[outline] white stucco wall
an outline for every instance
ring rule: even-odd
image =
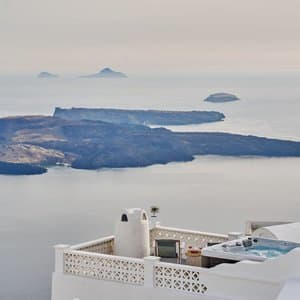
[[[288,241],[300,243],[300,223],[288,223],[290,224],[285,224],[268,226],[259,228],[254,231],[252,235],[255,236],[259,237],[275,239]]]
[[[300,278],[292,278],[288,280],[287,280],[283,286],[276,300],[299,300],[300,296]]]
[[[86,278],[54,273],[52,283],[52,300],[111,300],[164,300],[175,300],[173,299],[188,300],[198,298],[206,300],[274,300],[279,292],[280,288],[279,285],[255,281],[239,279],[233,279],[229,277],[216,277],[213,275],[208,275],[205,280],[210,292],[206,295],[196,295],[184,292],[173,290],[140,286]]]
[[[195,299],[196,296],[163,289],[156,289],[126,284],[104,281],[90,279],[59,274],[53,274],[52,296],[52,300],[103,300],[175,300],[173,299],[184,300]],[[215,297],[201,296],[201,299],[208,300],[215,300]],[[225,298],[218,298],[218,300],[225,300]]]

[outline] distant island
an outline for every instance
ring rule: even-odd
[[[244,155],[251,156],[275,156],[279,157],[290,156],[300,157],[300,142],[289,141],[252,136],[245,136],[236,134],[195,132],[191,133],[178,133],[162,128],[151,128],[142,125],[126,124],[116,124],[99,121],[81,120],[69,120],[48,116],[20,116],[0,119],[0,174],[14,174],[18,175],[43,174],[48,166],[63,165],[69,165],[73,168],[84,169],[116,168],[131,167],[141,167],[156,164],[164,164],[175,161],[192,161],[195,155],[215,155],[240,156]]]
[[[204,99],[204,101],[216,103],[230,102],[239,100],[240,99],[236,96],[232,94],[226,93],[215,93],[208,96],[208,97]]]
[[[221,121],[225,119],[225,115],[219,112],[213,111],[173,111],[151,110],[137,110],[117,109],[95,108],[73,108],[69,109],[65,108],[55,108],[54,117],[58,117],[69,120],[88,120],[101,121],[122,124],[122,123],[148,125],[180,125],[197,124]]]
[[[121,72],[118,72],[106,67],[98,72],[98,73],[82,76],[80,77],[87,78],[127,78],[127,75]]]
[[[35,165],[20,163],[16,163],[4,162],[0,161],[0,174],[5,175],[38,175],[43,174],[47,172],[47,168],[39,166]]]
[[[51,73],[47,72],[41,72],[36,76],[39,78],[43,78],[41,79],[48,78],[56,78],[60,77],[56,74]]]

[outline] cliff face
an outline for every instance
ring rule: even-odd
[[[0,130],[1,134],[0,145],[0,161],[11,164],[16,163],[24,163],[28,166],[45,166],[59,164],[69,164],[74,168],[89,169],[145,166],[158,163],[163,164],[173,161],[185,161],[192,160],[194,155],[208,154],[229,155],[291,156],[300,156],[300,143],[296,142],[221,133],[175,133],[162,128],[152,129],[143,125],[121,124],[113,124],[100,121],[74,120],[66,120],[54,117],[32,116],[8,118],[0,119]],[[0,165],[0,173],[6,173],[6,166]]]
[[[11,144],[0,145],[0,161],[12,162],[13,163],[36,164],[43,164],[43,165],[59,163],[63,163],[65,159],[65,155],[60,151],[55,150],[51,149],[47,149],[42,147],[30,144],[20,143],[15,143]]]
[[[121,124],[126,123],[130,124],[153,125],[178,125],[197,124],[221,121],[225,118],[224,114],[213,111],[171,111],[149,110],[136,110],[114,109],[105,109],[101,108],[97,109],[79,108],[64,109],[62,108],[55,108],[54,117],[58,117],[70,120],[94,120],[115,123]]]

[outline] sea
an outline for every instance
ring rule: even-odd
[[[141,168],[107,169],[93,171],[75,170],[65,167],[52,167],[45,175],[25,176],[0,176],[0,300],[51,300],[51,278],[54,262],[53,245],[78,243],[113,234],[115,221],[119,218],[120,210],[125,207],[141,207],[147,210],[153,205],[161,207],[158,219],[163,225],[205,231],[226,233],[230,231],[243,231],[246,220],[261,220],[300,221],[300,158],[223,157],[219,156],[198,156],[191,162],[156,165]],[[54,79],[39,79],[32,75],[0,75],[0,116],[23,115],[51,115],[56,107],[92,107],[179,110],[213,110],[223,112],[226,117],[224,121],[209,124],[167,127],[174,131],[211,131],[228,132],[300,141],[300,72],[261,73],[245,72],[208,72],[188,75],[144,75],[130,74],[128,79],[87,79],[69,75]],[[238,96],[240,101],[228,103],[209,103],[202,100],[213,92],[229,92]]]

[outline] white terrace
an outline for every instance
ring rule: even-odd
[[[288,285],[298,286],[297,294],[300,284],[297,278],[300,277],[300,249],[295,249],[287,254],[275,259],[271,259],[261,263],[246,261],[241,261],[234,264],[220,264],[212,268],[207,268],[177,263],[163,262],[160,257],[155,256],[155,240],[168,239],[180,241],[183,259],[189,247],[206,247],[208,243],[221,243],[229,240],[231,236],[220,234],[166,227],[156,224],[152,229],[147,228],[150,248],[150,253],[144,257],[138,257],[120,256],[117,252],[121,252],[116,245],[119,241],[119,237],[110,236],[80,244],[71,246],[67,245],[55,245],[55,270],[53,274],[52,291],[52,300],[97,300],[102,299],[119,300],[121,297],[125,299],[154,299],[170,300],[175,298],[186,299],[197,296],[206,299],[258,300],[293,299],[299,298],[281,298]],[[132,231],[133,237],[125,237],[127,242],[125,247],[132,244],[131,238],[138,238],[141,231],[137,228]],[[120,229],[117,229],[116,234],[120,234]]]

